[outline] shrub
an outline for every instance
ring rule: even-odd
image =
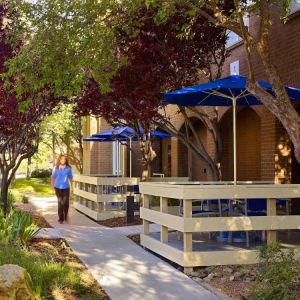
[[[299,299],[300,285],[300,262],[293,249],[281,249],[279,243],[275,243],[267,246],[263,246],[259,248],[259,262],[261,270],[251,293],[251,297],[254,299],[278,300]]]
[[[15,212],[11,211],[9,215],[5,218],[3,213],[4,212],[0,211],[0,244],[8,245],[9,244],[17,244],[26,245],[30,241],[36,236],[40,229],[35,223],[31,221],[31,214],[26,212],[19,211]]]
[[[49,178],[51,176],[52,172],[52,170],[50,169],[37,169],[31,172],[31,177],[34,178]]]
[[[12,204],[16,202],[23,202],[23,193],[22,195],[19,191],[11,189],[10,188],[9,193],[11,197],[11,200]]]
[[[28,204],[29,202],[29,197],[26,195],[22,195],[22,203],[24,204]]]

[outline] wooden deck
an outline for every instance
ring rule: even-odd
[[[287,199],[300,198],[300,185],[258,184],[245,184],[233,185],[229,183],[222,184],[206,183],[187,183],[183,184],[173,183],[140,183],[140,191],[143,195],[143,206],[140,210],[144,225],[144,232],[141,236],[141,242],[143,246],[185,267],[187,271],[192,267],[225,264],[251,264],[257,262],[257,247],[259,243],[251,243],[251,235],[255,232],[262,232],[263,240],[268,244],[277,241],[277,231],[285,230],[285,233],[300,229],[300,216],[290,215],[277,215],[276,199],[281,198]],[[266,199],[267,203],[266,216],[255,216],[239,215],[204,217],[192,217],[192,204],[195,199],[200,200],[227,199],[231,201],[246,199],[262,199]],[[170,198],[183,200],[183,216],[178,216],[169,213],[168,203]],[[231,237],[230,243],[224,243],[214,240],[205,238],[210,233],[220,234],[227,231]],[[234,243],[232,237],[236,231],[247,232],[247,243]],[[152,196],[160,197],[160,211],[151,210],[150,204]],[[149,233],[149,223],[161,224],[161,233],[153,235]],[[296,238],[296,244],[291,241],[285,245],[296,247],[300,245]],[[179,241],[177,231],[181,237]]]

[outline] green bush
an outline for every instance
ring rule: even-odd
[[[26,195],[22,195],[22,203],[24,204],[28,204],[29,202],[29,197]]]
[[[31,177],[34,178],[49,178],[51,176],[52,172],[52,170],[50,169],[37,169],[31,172]]]
[[[282,300],[299,299],[300,285],[300,262],[293,249],[287,249],[283,250],[278,243],[276,243],[266,246],[259,247],[259,259],[260,271],[255,284],[251,292],[251,299],[277,300]]]
[[[9,215],[5,218],[3,213],[0,209],[0,244],[8,245],[9,244],[17,244],[26,245],[30,241],[36,236],[40,229],[34,222],[31,222],[31,214],[26,212],[20,211],[11,211]]]
[[[71,268],[58,263],[54,262],[48,257],[39,255],[17,247],[6,246],[4,247],[0,247],[0,265],[5,264],[16,264],[26,269],[31,276],[36,297],[38,300],[42,297],[46,298],[49,294],[48,291],[53,289],[56,287],[62,288],[67,287],[75,290],[81,292],[84,288],[79,272],[74,272]]]

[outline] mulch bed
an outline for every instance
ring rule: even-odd
[[[35,239],[29,243],[28,248],[31,252],[34,252],[45,255],[50,256],[53,261],[70,266],[74,270],[79,271],[85,279],[85,281],[89,282],[91,294],[92,294],[98,297],[94,299],[110,300],[109,297],[89,272],[85,266],[73,252],[65,240],[61,239]],[[84,300],[75,295],[68,289],[62,291],[64,300]]]
[[[116,227],[131,226],[138,225],[142,225],[142,220],[139,216],[135,216],[134,218],[134,222],[130,223],[127,223],[126,218],[127,217],[120,217],[112,218],[105,220],[101,221],[97,221],[98,224],[104,226],[112,228]]]
[[[19,203],[15,205],[14,210],[21,210],[25,212],[27,212],[31,214],[31,219],[41,228],[53,228],[45,219],[42,215],[42,214],[35,210],[35,207],[30,203],[25,204]]]
[[[44,218],[39,212],[35,211],[31,212],[31,217],[32,221],[33,221],[41,228],[53,228]]]

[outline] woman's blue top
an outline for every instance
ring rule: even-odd
[[[60,189],[66,189],[70,188],[70,180],[72,180],[73,176],[71,167],[67,166],[63,168],[54,168],[52,173],[52,177],[55,181],[54,187]]]

